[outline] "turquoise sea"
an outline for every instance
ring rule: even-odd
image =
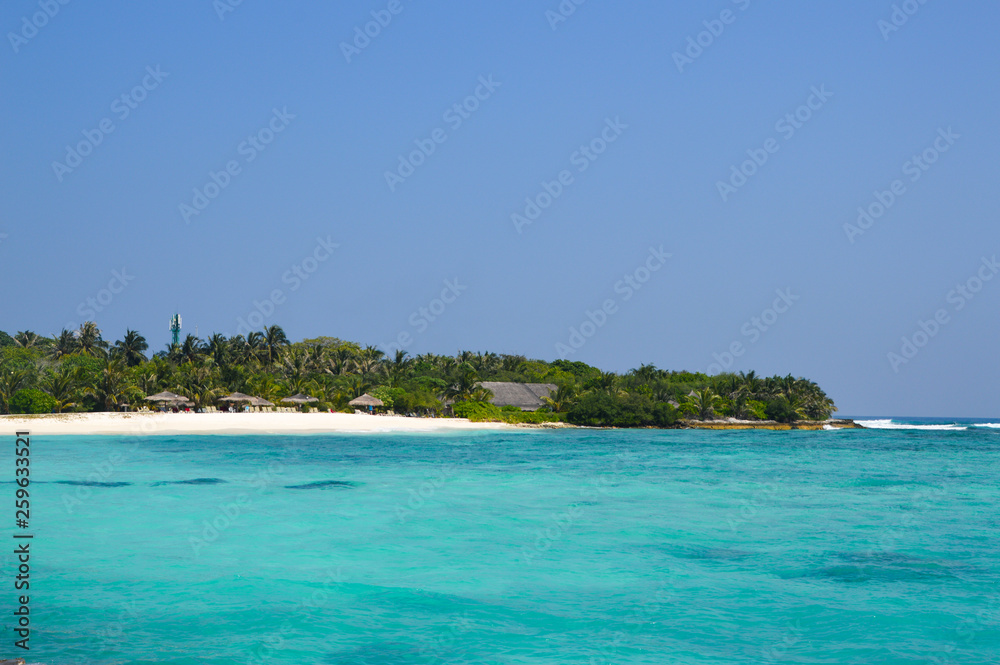
[[[881,421],[867,431],[755,432],[536,430],[429,435],[34,437],[32,441],[31,651],[13,649],[14,555],[4,557],[2,656],[51,665],[119,663],[398,665],[413,663],[526,664],[713,664],[781,663],[836,664],[1000,664],[1000,427]],[[1,459],[10,512],[2,536],[13,543],[13,436]]]

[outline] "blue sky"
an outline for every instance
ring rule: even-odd
[[[997,4],[926,2],[893,2],[585,2],[558,21],[559,2],[456,3],[316,2],[57,3],[11,0],[0,11],[0,118],[0,264],[5,283],[0,329],[47,333],[93,318],[111,340],[137,328],[158,351],[169,341],[168,318],[178,309],[187,332],[235,334],[242,323],[283,326],[293,340],[325,334],[385,346],[402,341],[410,353],[491,350],[547,359],[563,356],[621,372],[648,362],[662,368],[718,371],[720,367],[814,378],[852,415],[996,416],[997,334],[1000,284],[989,261],[1000,252],[997,226]],[[858,226],[859,206],[880,215]]]

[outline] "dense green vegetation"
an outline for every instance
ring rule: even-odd
[[[143,397],[166,389],[188,397],[197,408],[217,404],[218,399],[235,390],[277,402],[283,397],[302,392],[319,398],[318,408],[352,412],[347,402],[367,392],[384,401],[386,409],[402,414],[454,415],[480,421],[535,423],[563,421],[579,425],[629,427],[668,427],[685,418],[710,419],[721,417],[789,421],[828,419],[834,404],[814,382],[788,377],[759,378],[753,373],[716,375],[662,370],[647,364],[623,374],[605,372],[581,362],[532,360],[520,355],[462,352],[453,357],[428,354],[412,357],[401,350],[389,358],[379,349],[325,336],[291,344],[278,325],[232,339],[216,333],[205,339],[192,336],[149,357],[147,340],[130,329],[121,340],[109,344],[94,323],[88,322],[75,331],[64,330],[53,339],[23,330],[12,337],[0,331],[0,413],[33,413],[79,411],[115,411],[143,403]],[[483,381],[551,383],[558,386],[540,412],[526,413],[489,404],[492,395],[479,384]]]

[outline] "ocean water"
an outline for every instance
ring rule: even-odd
[[[928,423],[881,422],[872,430],[801,432],[596,431],[592,430],[491,432],[432,435],[35,437],[32,442],[31,651],[15,654],[12,617],[14,556],[5,557],[1,657],[26,656],[30,664],[104,663],[401,665],[410,663],[557,664],[625,663],[996,664],[1000,657],[1000,428],[968,423],[922,430]],[[12,446],[5,446],[2,465],[13,479]]]

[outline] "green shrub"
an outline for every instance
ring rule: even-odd
[[[800,416],[784,396],[780,396],[767,402],[765,412],[768,419],[783,423],[790,423],[798,420]]]
[[[646,395],[637,394],[621,395],[604,391],[595,391],[582,396],[567,413],[567,421],[573,424],[596,427],[669,427],[678,421],[678,411],[666,402],[656,402]]]
[[[453,412],[456,417],[465,418],[474,421],[496,421],[500,420],[501,414],[501,409],[492,404],[485,402],[471,401],[456,402],[453,406]]]
[[[38,389],[22,389],[15,393],[10,402],[10,412],[16,414],[42,414],[51,413],[55,411],[57,407],[57,401],[50,395]]]
[[[766,405],[764,402],[756,400],[749,400],[747,403],[747,408],[749,416],[754,419],[763,420],[767,420]]]

